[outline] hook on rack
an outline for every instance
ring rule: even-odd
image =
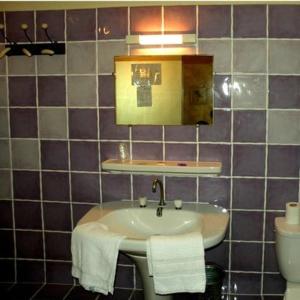
[[[43,23],[42,22],[41,27],[44,31],[46,36],[50,42],[52,44],[58,43],[55,41],[49,36],[48,31],[48,25],[47,23]],[[53,56],[52,55],[56,54],[55,53],[55,51],[51,49],[47,48],[46,49],[42,49],[41,54]]]
[[[10,45],[17,44],[14,42],[10,41],[7,37],[4,32],[4,24],[0,24],[0,31],[1,35],[4,39],[5,41],[9,43],[9,44],[8,46],[1,50],[0,53],[0,59],[4,57],[10,50],[11,52],[11,48],[9,45]]]
[[[33,43],[29,36],[27,31],[28,31],[29,26],[25,23],[22,23],[24,24],[20,24],[22,25],[20,26],[24,33],[27,39],[31,44]],[[32,55],[32,53],[25,47],[23,47],[22,49],[23,55],[24,53],[27,57],[31,57]]]

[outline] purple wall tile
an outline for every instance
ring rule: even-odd
[[[153,193],[152,190],[152,182],[157,178],[161,179],[162,181],[161,177],[152,175],[150,176],[144,176],[134,175],[133,178],[133,196],[134,200],[136,200],[140,197],[144,197],[144,196],[151,200],[159,200],[160,196],[159,193]]]
[[[72,170],[81,171],[98,171],[99,169],[98,152],[98,143],[96,142],[77,142],[73,141],[75,142],[70,142],[70,152],[71,168]]]
[[[165,185],[166,200],[171,201],[175,200],[176,199],[180,199],[183,201],[195,202],[196,200],[196,178],[192,178],[172,177],[166,177],[166,187]]]
[[[47,285],[44,285],[42,289],[36,294],[35,299],[35,300],[50,299],[63,299],[64,297],[72,287],[72,285],[46,284]]]
[[[238,38],[245,37],[251,38],[258,37],[266,37],[266,5],[235,5],[233,13],[233,31],[234,37],[240,37]]]
[[[101,75],[98,77],[99,83],[99,105],[102,106],[115,106],[115,83],[114,76],[110,75]]]
[[[153,141],[154,140],[159,141],[157,140],[162,140],[162,126],[144,125],[137,125],[132,127],[132,139],[135,140],[149,140]]]
[[[91,292],[84,289],[83,287],[79,286],[75,286],[69,294],[66,300],[79,299],[91,300],[95,300],[94,294],[91,294]]]
[[[261,263],[262,245],[258,243],[232,243],[232,270],[237,271],[241,270],[248,271],[260,271],[261,269]]]
[[[37,136],[37,110],[35,109],[10,109],[10,121],[11,133],[11,137],[26,138],[36,138]]]
[[[0,204],[0,228],[12,228],[13,224],[12,219],[12,202],[10,201],[1,201]]]
[[[263,213],[262,212],[242,211],[232,211],[232,240],[236,240],[259,241],[262,240]],[[249,224],[253,224],[250,227]]]
[[[300,146],[284,146],[270,145],[268,151],[268,176],[275,177],[298,177],[299,167],[300,169]]]
[[[80,219],[81,218],[95,205],[93,204],[72,204],[73,217],[74,225],[75,226]]]
[[[10,106],[36,106],[36,88],[35,77],[31,76],[26,76],[28,77],[9,77],[9,98]]]
[[[2,244],[0,248],[0,257],[5,258],[13,258],[14,256],[14,240],[13,231],[11,230],[1,230],[0,232],[1,244]]]
[[[194,6],[165,6],[164,9],[164,27],[165,33],[181,33],[185,34],[194,33],[196,32],[196,7]]]
[[[42,141],[41,142],[41,161],[42,169],[61,170],[67,170],[68,168],[68,146],[67,142],[63,141],[50,141],[44,140]]]
[[[100,112],[100,131],[101,135],[100,138],[103,139],[128,139],[129,137],[129,133],[128,126],[118,125],[115,124],[115,110],[109,109],[101,109]]]
[[[123,39],[127,35],[128,27],[127,7],[122,7],[118,8],[102,8],[98,9],[98,39],[104,40],[111,39]]]
[[[277,246],[274,244],[265,244],[265,248],[264,267],[264,271],[267,272],[279,272],[278,262],[277,260],[275,247]]]
[[[36,27],[37,41],[48,41],[48,39],[46,35],[45,36],[45,31],[40,26],[44,23],[48,24],[48,33],[52,40],[57,41],[63,41],[65,40],[64,33],[65,31],[64,12],[63,10],[56,10],[54,11],[37,11],[36,14]]]
[[[222,170],[221,175],[229,175],[230,173],[230,154],[231,150],[229,145],[222,145],[204,144],[200,144],[199,149],[199,160],[202,161],[218,161],[222,162]]]
[[[199,10],[198,19],[199,17],[198,27],[199,37],[203,38],[220,37],[230,37],[231,18],[230,5],[220,5],[216,6],[210,5],[204,6],[199,6]]]
[[[260,145],[234,145],[233,168],[233,175],[238,176],[264,176],[265,160],[265,150],[264,146]]]
[[[238,273],[233,273],[231,276],[231,289],[232,293],[239,294],[260,294],[261,284],[261,275],[259,274],[254,274],[248,273],[250,274]],[[260,296],[259,297],[255,296],[238,296],[238,299],[245,300],[259,300]]]
[[[215,110],[213,114],[213,123],[212,125],[204,126],[199,126],[199,140],[202,141],[225,142],[229,142],[230,140],[231,124],[231,112],[229,111],[221,111]]]
[[[216,247],[211,248],[205,251],[205,261],[208,262],[213,262],[225,269],[228,269],[228,259],[229,243],[225,242],[222,243]]]
[[[103,174],[101,175],[102,183],[102,200],[103,202],[119,200],[125,199],[129,199],[131,198],[130,193],[130,177],[129,175],[117,174],[119,175],[111,174]],[[119,189],[114,189],[115,186],[119,187],[117,188]]]
[[[168,141],[195,141],[196,135],[196,126],[165,126],[165,140]]]
[[[15,227],[18,229],[41,229],[42,227],[41,214],[41,207],[40,203],[35,202],[23,201],[15,201],[14,207],[15,221]]]
[[[43,239],[42,232],[19,231],[16,231],[16,242],[17,256],[21,258],[43,258]]]
[[[272,38],[300,38],[300,34],[299,30],[300,24],[300,5],[271,5],[269,9],[269,36]]]
[[[83,9],[81,10],[67,10],[67,39],[71,41],[96,40],[96,9]]]
[[[238,178],[234,178],[233,181],[233,196],[232,207],[236,209],[263,209],[264,205],[264,179],[254,179]]]
[[[285,210],[285,205],[287,202],[298,201],[298,193],[299,183],[297,179],[293,180],[270,179],[268,179],[267,186],[267,209],[274,209]]]
[[[15,270],[14,261],[12,260],[8,260],[0,259],[0,267],[2,271],[0,273],[0,278],[1,282],[14,282],[15,274]]]
[[[4,12],[0,12],[0,23],[3,24],[4,24]],[[3,37],[2,36],[1,34],[0,39],[0,43],[1,43],[5,42]]]
[[[16,11],[14,12],[6,12],[6,33],[9,39],[16,42],[28,42],[28,41],[24,34],[22,29],[20,28],[22,23],[26,23],[29,27],[27,32],[32,41],[34,41],[34,13],[31,11]]]
[[[72,201],[75,202],[99,203],[100,197],[99,176],[98,174],[76,173],[72,173],[71,175],[72,193]]]
[[[70,233],[46,232],[45,235],[45,239],[46,257],[47,259],[60,260],[70,260],[72,259],[71,254],[71,235]]]
[[[100,147],[101,161],[104,161],[108,159],[116,159],[120,158],[119,153],[119,143],[117,142],[101,142],[100,145]],[[129,143],[127,143],[128,148],[129,150]]]
[[[115,287],[126,288],[132,288],[134,287],[133,278],[133,267],[131,266],[118,266],[117,269],[115,281],[114,285]]]
[[[226,108],[231,106],[231,76],[229,75],[215,75],[214,78],[214,106],[220,108]],[[216,112],[215,110],[214,113]]]
[[[79,139],[97,139],[97,113],[96,109],[69,109],[69,134],[70,138]]]
[[[14,190],[14,194],[15,198],[20,199],[40,199],[40,193],[39,176],[39,172],[31,171],[14,171],[13,174]]]
[[[132,146],[132,158],[135,159],[143,159],[158,160],[162,160],[163,156],[162,149],[163,151],[163,147],[162,143],[133,143]]]
[[[71,227],[70,204],[60,203],[44,203],[43,205],[44,211],[43,209],[44,215],[44,222],[45,230],[71,231]]]
[[[268,294],[284,294],[284,293],[286,289],[286,281],[282,276],[281,274],[265,274],[264,276],[263,287],[264,285],[263,293]]]
[[[275,241],[275,228],[274,224],[276,216],[277,217],[283,217],[285,213],[283,212],[266,212],[266,221],[265,236],[265,240],[268,241]]]
[[[300,108],[300,76],[269,76],[269,108],[288,108],[295,109]]]
[[[162,20],[161,15],[161,7],[157,6],[157,7],[153,6],[151,7],[134,7],[130,8],[130,34],[147,34],[160,33],[161,31]],[[142,18],[140,17],[143,16]]]
[[[196,144],[181,144],[177,143],[179,144],[166,144],[165,147],[165,159],[168,160],[183,160],[181,161],[188,160],[196,160]]]
[[[69,201],[69,175],[68,173],[58,172],[42,172],[42,184],[43,198],[44,200],[59,201]]]
[[[233,134],[233,138],[235,142],[265,142],[266,134],[266,111],[253,111],[247,110],[245,111],[235,111],[234,114]]]
[[[50,283],[58,283],[69,284],[73,283],[73,279],[70,272],[71,268],[71,262],[47,261],[46,264],[46,274],[47,282]]]
[[[25,260],[18,260],[17,263],[17,281],[20,282],[43,282],[44,278],[44,268],[43,264],[45,264],[41,261]]]
[[[202,202],[208,202],[212,204],[221,206],[227,208],[229,207],[230,197],[230,180],[226,178],[208,178],[200,177],[199,180],[199,201]]]
[[[38,83],[39,95],[38,93],[39,101],[39,106],[65,106],[66,104],[66,94],[65,77],[63,76],[39,76],[38,79]]]

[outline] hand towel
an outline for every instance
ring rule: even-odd
[[[183,292],[199,292],[203,293],[205,291],[206,283],[205,265],[203,239],[201,234],[196,232],[181,235],[167,236],[151,236],[147,241],[147,255],[149,274],[153,276],[155,292],[159,294],[167,294]]]
[[[72,233],[71,247],[72,257],[72,276],[78,278],[80,283],[85,289],[105,294],[106,296],[109,291],[112,295],[116,269],[117,261],[120,243],[125,237],[109,231],[107,230],[105,225],[98,222],[90,222],[75,227]]]

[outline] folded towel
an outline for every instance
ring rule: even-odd
[[[184,292],[204,292],[206,284],[205,265],[203,239],[201,234],[197,232],[172,236],[151,236],[147,242],[147,255],[149,274],[153,276],[155,292],[159,294],[166,294]]]
[[[107,296],[108,292],[113,293],[113,286],[115,277],[117,261],[120,243],[124,237],[106,230],[105,225],[98,222],[90,222],[75,227],[72,234],[71,248],[72,256],[72,275],[77,278],[78,278],[80,283],[85,289],[102,293]]]

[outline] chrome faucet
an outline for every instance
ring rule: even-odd
[[[152,192],[155,193],[157,188],[157,185],[159,185],[160,189],[160,199],[156,213],[157,216],[160,217],[162,216],[163,205],[164,207],[166,204],[164,198],[164,193],[163,184],[159,179],[155,179],[152,184]]]

